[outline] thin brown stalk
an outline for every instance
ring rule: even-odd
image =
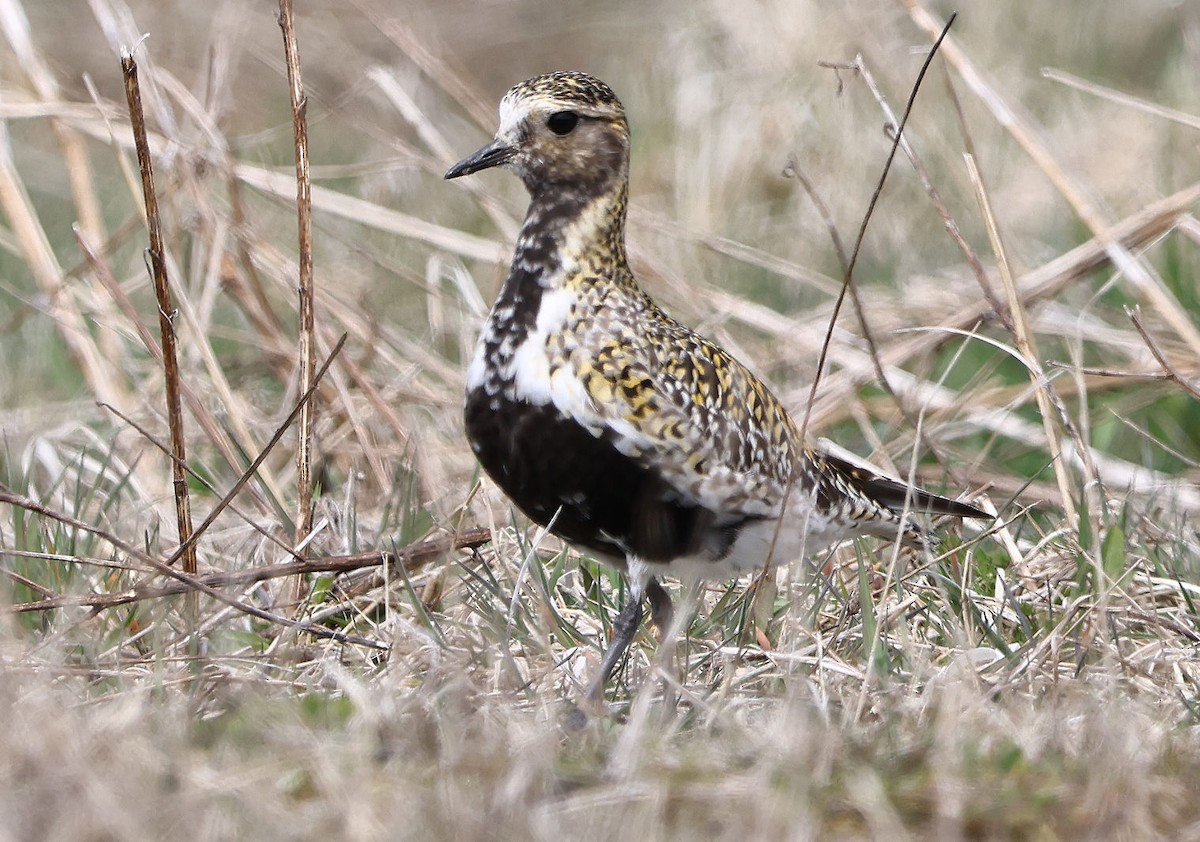
[[[1060,162],[1041,135],[1031,118],[1021,113],[992,86],[952,38],[944,46],[946,57],[970,88],[992,113],[997,121],[1021,146],[1102,244],[1109,258],[1134,287],[1137,292],[1189,346],[1195,355],[1200,356],[1200,332],[1176,297],[1146,263],[1138,259],[1116,239],[1109,236],[1111,226],[1101,208],[1085,188]],[[900,0],[916,24],[932,35],[942,29],[936,19],[919,0]]]
[[[310,190],[315,206],[324,213],[350,220],[364,226],[430,244],[435,247],[470,259],[498,263],[506,258],[506,248],[501,243],[436,224],[351,195],[317,185]],[[240,162],[235,168],[235,175],[243,182],[256,190],[282,197],[294,195],[293,179],[282,173]]]
[[[63,152],[64,168],[80,223],[94,239],[102,239],[104,230],[100,204],[96,194],[86,148],[80,135],[55,116],[51,115],[49,121]],[[49,103],[61,101],[61,92],[53,73],[34,43],[29,21],[19,0],[2,0],[3,13],[0,17],[5,36],[17,59],[21,69],[43,102]]]
[[[434,164],[438,167],[438,175],[458,159],[458,154],[419,106],[417,102],[399,82],[393,72],[377,66],[368,71],[368,76],[379,88],[406,121],[414,127],[422,141],[436,157]],[[510,211],[488,193],[482,184],[474,182],[464,186],[479,203],[506,240],[514,240],[517,234],[517,223]]]
[[[481,97],[473,86],[465,81],[457,68],[450,65],[443,57],[443,51],[429,49],[427,41],[404,24],[402,16],[395,15],[390,8],[385,12],[372,0],[350,0],[386,37],[420,68],[431,82],[447,92],[481,126],[486,126],[494,115],[493,105]]]
[[[303,85],[298,47],[295,31],[292,0],[279,0],[279,22],[282,32],[292,108],[296,169],[298,232],[298,277],[299,315],[298,346],[300,391],[307,391],[314,383],[315,357],[311,187],[307,127],[307,99]],[[299,416],[296,462],[297,475],[298,511],[295,532],[296,546],[302,544],[310,533],[312,522],[312,443],[314,415],[311,401],[306,401]]]
[[[334,379],[333,388],[337,390],[345,413],[355,431],[356,436],[362,447],[362,451],[380,488],[388,488],[390,477],[384,462],[353,399],[350,384],[357,386],[374,409],[382,416],[390,420],[398,436],[399,445],[406,448],[409,443],[409,435],[387,401],[383,398],[367,373],[353,360],[348,356],[342,360],[345,380],[338,378]]]
[[[1200,182],[1196,182],[1134,213],[1114,224],[1100,237],[1095,237],[1016,279],[1019,296],[1026,306],[1058,295],[1066,288],[1110,261],[1104,242],[1110,239],[1118,240],[1126,248],[1138,248],[1180,224],[1188,209],[1200,201]],[[884,364],[891,367],[917,356],[927,354],[946,341],[950,331],[967,329],[996,318],[990,302],[980,301],[964,307],[942,322],[935,331],[918,334],[910,340],[892,343],[882,354]],[[823,423],[840,414],[843,406],[829,404],[814,412],[814,417]],[[859,382],[868,379],[864,373],[844,370],[826,380],[838,377],[844,381]],[[839,389],[850,388],[846,382],[840,382]]]
[[[97,242],[104,239],[104,225],[96,190],[93,171],[85,141],[81,134],[51,112],[48,121],[62,151],[63,169],[67,177],[74,206],[80,224]],[[54,74],[35,45],[28,18],[19,0],[0,0],[0,25],[21,69],[42,103],[61,102],[62,95]],[[95,311],[94,317],[97,322],[111,322],[113,314],[111,303],[93,287],[91,296],[83,304],[84,311]],[[109,360],[120,359],[119,341],[115,334],[100,331],[95,340],[101,353]]]
[[[896,134],[874,191],[861,221],[849,259],[845,262],[843,281],[827,326],[799,430],[799,445],[804,448],[812,410],[841,307],[853,282],[853,273],[860,253],[867,229],[895,158],[903,132],[922,82],[942,40],[948,32],[957,15],[952,15],[924,61],[911,90],[903,115],[896,129]],[[765,582],[770,572],[776,545],[783,523],[781,518],[777,523],[767,555],[767,560],[757,582]],[[781,510],[786,510],[795,481],[794,477],[786,487],[781,504]],[[883,371],[876,356],[874,355],[877,371]]]
[[[899,146],[915,169],[929,197],[942,219],[945,227],[963,252],[987,298],[996,308],[1002,319],[1007,318],[990,287],[978,258],[963,237],[907,136],[896,134],[899,121],[871,72],[863,56],[859,54],[852,63],[842,68],[855,70],[877,102],[887,121],[887,133],[894,143],[899,136]],[[855,285],[851,284],[849,290],[877,379],[891,398],[908,425],[919,433],[923,450],[932,452],[941,463],[947,463],[935,444],[922,434],[922,427],[917,418],[913,417],[888,377],[873,335],[869,328],[864,308]]]
[[[123,592],[75,595],[55,595],[35,583],[22,581],[27,587],[45,593],[45,599],[1,606],[0,613],[20,613],[72,607],[103,609],[185,593],[197,584],[209,588],[240,587],[277,578],[320,573],[343,573],[384,565],[403,566],[407,573],[414,573],[429,562],[453,550],[478,548],[491,540],[491,531],[483,527],[472,527],[455,534],[447,534],[413,543],[393,551],[381,551],[295,560],[278,564],[232,571],[215,572],[196,576],[193,583],[178,580],[155,586],[139,584]]]
[[[133,326],[147,351],[159,364],[163,365],[163,353],[161,347],[124,289],[116,280],[104,259],[103,251],[88,241],[86,234],[77,226],[74,231],[79,248],[84,255],[87,267],[108,292],[120,311]],[[233,442],[194,389],[184,381],[180,383],[181,397],[186,401],[193,420],[200,426],[232,471],[242,472],[244,461]],[[111,408],[124,418],[128,416],[108,401],[102,399],[97,401],[100,405]],[[255,495],[260,506],[266,509],[268,505],[263,495],[256,490]],[[247,432],[241,446],[249,450],[253,441]],[[265,477],[262,482],[269,490],[274,491],[274,485],[270,477]],[[178,462],[186,467],[187,462]]]
[[[1089,511],[1094,514],[1100,512],[1101,492],[1098,469],[1078,425],[1072,419],[1055,387],[1046,376],[1040,358],[1028,354],[1034,347],[1034,338],[1025,313],[1025,302],[1021,299],[1003,249],[998,227],[992,213],[989,196],[977,166],[978,161],[970,125],[965,116],[948,72],[946,82],[948,93],[958,119],[966,154],[968,171],[985,217],[985,226],[998,261],[1001,280],[1008,298],[1008,308],[1001,307],[991,294],[981,267],[977,271],[986,296],[1004,326],[1014,338],[1018,349],[1036,369],[1031,369],[1036,390],[1035,397],[1042,415],[1052,452],[1059,453],[1051,423],[1045,412],[1044,402],[1048,401],[1057,412],[1060,422],[1074,442],[1086,479],[1084,493],[1089,495]],[[1065,476],[1061,459],[1055,459],[1055,476],[1061,492],[1064,488]],[[1069,521],[1077,525],[1077,520],[1072,516],[1073,506],[1069,498],[1064,495],[1064,509]],[[977,258],[971,266],[979,265]]]
[[[819,356],[804,414],[800,426],[800,440],[804,442],[812,408],[841,306],[853,281],[853,275],[869,223],[884,187],[916,97],[928,68],[957,16],[952,14],[926,58],[915,81],[879,179],[863,217],[844,274],[842,286],[834,306]]]
[[[1200,400],[1200,390],[1187,379],[1179,374],[1166,358],[1143,324],[1139,308],[1127,308],[1126,313],[1153,356],[1163,370],[1165,378],[1177,384],[1195,399]]]
[[[1171,380],[1175,379],[1172,375],[1159,372],[1128,370],[1121,370],[1097,367],[1077,366],[1076,364],[1053,360],[1047,360],[1046,365],[1057,369],[1075,370],[1084,375],[1097,378],[1110,378],[1137,382]]]
[[[0,205],[26,265],[48,303],[48,310],[67,348],[92,392],[111,402],[128,407],[131,401],[128,385],[122,373],[101,351],[88,328],[87,321],[72,288],[63,284],[64,273],[52,248],[43,225],[13,160],[10,139],[5,121],[0,120]]]
[[[985,298],[1005,325],[1010,325],[1007,310],[994,291],[976,252],[966,240],[916,151],[906,137],[901,137],[899,146],[910,162],[936,211],[939,215],[947,232],[963,254]],[[889,131],[897,124],[896,117],[861,55],[855,61],[865,83],[889,121]],[[957,102],[951,87],[951,97],[957,108]]]
[[[193,577],[180,575],[170,566],[185,553],[194,550],[194,545],[237,496],[294,421],[305,403],[310,400],[328,369],[343,347],[346,337],[342,335],[329,356],[316,373],[314,383],[299,399],[296,405],[279,426],[268,443],[235,484],[215,506],[202,523],[194,530],[187,543],[182,544],[164,563],[129,546],[108,533],[66,516],[51,512],[38,504],[36,509],[28,505],[21,506],[47,514],[63,522],[68,522],[95,534],[149,565],[196,590],[215,595],[213,588],[197,583]],[[319,628],[267,613],[228,598],[216,597],[229,606],[300,630],[311,631]],[[375,642],[344,635],[322,635],[340,640],[383,648]],[[0,493],[0,502],[5,502],[4,497]],[[26,497],[21,499],[31,503]]]
[[[1047,67],[1042,69],[1042,77],[1120,105],[1130,107],[1161,118],[1175,122],[1193,129],[1200,129],[1200,117],[1175,109],[1170,108],[1124,92],[1086,80],[1056,68]]]
[[[1008,297],[1008,307],[1013,325],[1013,338],[1035,387],[1035,395],[1055,473],[1063,510],[1072,529],[1079,530],[1078,514],[1071,495],[1071,487],[1065,460],[1061,458],[1061,447],[1052,409],[1049,382],[1041,365],[1034,338],[1029,326],[1024,307],[1017,290],[992,208],[989,195],[973,158],[968,154],[965,159],[972,182],[976,186],[977,197],[1005,291]]]
[[[271,438],[238,480],[194,531],[188,543],[179,548],[168,561],[169,564],[199,539],[256,473],[271,451],[298,416],[307,402],[312,398],[327,370],[344,346],[347,335],[343,334],[330,354],[315,375],[314,382],[299,398],[292,410],[278,427]]]
[[[205,593],[233,608],[288,627],[349,643],[354,643],[375,648],[385,648],[383,644],[367,639],[346,635],[270,613],[233,599],[197,580],[194,576],[175,570],[171,565],[186,553],[194,550],[195,543],[237,496],[297,417],[301,408],[312,396],[331,363],[341,351],[346,338],[344,334],[315,376],[316,382],[299,399],[296,405],[279,426],[268,443],[235,484],[215,506],[205,519],[164,563],[110,533],[64,514],[56,512],[29,498],[18,495],[0,486],[0,500],[48,516],[96,535],[124,552],[196,591]]]
[[[158,572],[178,582],[188,591],[203,593],[220,602],[241,612],[269,622],[321,637],[380,650],[387,650],[386,644],[376,640],[346,634],[288,618],[245,603],[200,580],[195,576],[177,569],[171,565],[182,553],[183,548],[164,562],[108,531],[53,509],[31,498],[16,493],[0,483],[0,501],[96,536],[123,553],[153,568]]]
[[[243,284],[238,278],[239,286],[247,286],[254,306],[243,304],[243,309],[254,322],[260,334],[270,338],[273,342],[284,335],[284,327],[270,304],[252,255],[252,245],[249,238],[251,233],[240,181],[234,174],[236,162],[231,155],[227,159],[228,176],[227,182],[233,225],[233,232],[237,243],[238,257],[249,283]]]
[[[301,556],[293,551],[290,544],[283,541],[261,523],[260,519],[244,512],[230,503],[228,508],[244,522],[265,539],[275,545],[284,552],[292,555],[298,560],[302,560]],[[100,406],[115,415],[168,457],[173,458],[170,449],[147,429],[118,409],[108,404],[101,403]],[[218,489],[203,475],[194,470],[184,462],[183,467],[192,480],[214,495],[219,493]]]
[[[181,465],[187,458],[180,395],[180,375],[177,358],[174,319],[175,314],[166,269],[157,196],[154,185],[152,163],[146,130],[136,63],[130,53],[123,53],[121,63],[132,128],[141,175],[150,245],[147,251],[159,310],[159,323],[162,342],[164,376],[168,423],[173,459],[171,466],[179,544],[189,548],[181,554],[184,572],[194,575],[197,570],[195,553],[190,541],[193,534],[189,494],[185,473]]]
[[[793,155],[789,160],[784,174],[795,176],[810,199],[826,227],[844,276],[849,266],[849,260],[831,212],[814,185]],[[878,381],[887,394],[892,398],[900,412],[907,418],[908,415],[888,377],[880,359],[876,340],[868,322],[864,306],[858,293],[857,286],[850,284],[848,290],[859,324],[860,332],[867,345],[869,355],[875,370]]]

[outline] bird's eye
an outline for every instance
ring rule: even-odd
[[[568,134],[574,129],[577,124],[579,119],[578,114],[572,111],[561,111],[551,114],[547,119],[546,126],[557,135],[564,136]]]

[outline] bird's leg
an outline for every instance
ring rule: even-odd
[[[663,684],[662,688],[663,712],[665,716],[673,716],[678,700],[671,685],[671,674],[677,679],[682,678],[675,659],[675,643],[679,630],[674,627],[675,618],[671,597],[656,578],[651,578],[647,585],[647,594],[651,608],[651,616],[658,630],[660,667],[663,671]]]
[[[673,615],[672,601],[669,595],[656,578],[651,578],[647,584],[646,593],[650,603],[651,611],[651,617],[658,630],[661,644],[671,630]]]
[[[676,655],[677,644],[695,616],[701,591],[701,581],[685,582],[682,610],[677,610],[667,593],[656,580],[651,580],[648,594],[652,608],[652,615],[660,629],[659,665],[663,676],[663,712],[666,717],[674,717],[679,701],[678,688],[684,685],[686,677],[686,656],[681,664]]]
[[[618,664],[629,648],[643,619],[643,604],[645,600],[647,588],[637,577],[630,576],[630,596],[615,619],[613,625],[613,635],[603,657],[600,669],[588,688],[587,699],[592,702],[598,702],[603,699],[604,691],[608,681]]]

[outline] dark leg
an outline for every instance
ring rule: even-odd
[[[670,596],[656,579],[651,578],[648,583],[646,591],[651,607],[651,617],[657,628],[661,641],[670,633],[673,614],[673,609]]]
[[[632,582],[628,600],[614,621],[612,638],[604,655],[599,672],[588,688],[587,697],[589,701],[600,701],[603,697],[604,691],[610,677],[630,646],[643,619],[643,604],[646,595],[643,589]],[[658,591],[666,596],[659,585]]]
[[[668,718],[673,715],[678,705],[678,697],[674,690],[670,676],[674,676],[677,681],[682,679],[675,661],[675,645],[679,630],[674,628],[674,610],[670,596],[656,578],[650,578],[647,587],[647,594],[651,607],[651,616],[658,630],[660,644],[658,657],[663,671],[662,696],[663,702],[663,715]]]

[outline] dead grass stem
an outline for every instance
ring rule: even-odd
[[[294,40],[313,45],[293,78],[270,5],[163,6],[150,0],[93,0],[70,22],[40,4],[0,1],[0,434],[0,780],[0,826],[14,838],[556,838],[1190,838],[1200,826],[1196,648],[1200,635],[1200,447],[1196,431],[1200,173],[1187,114],[1197,99],[1195,9],[1095,0],[1086,16],[1051,5],[979,4],[943,46],[945,86],[926,85],[898,147],[913,166],[893,168],[854,270],[859,319],[830,326],[845,267],[837,233],[858,222],[894,135],[888,94],[907,88],[924,56],[911,48],[941,26],[922,3],[764,4],[752,15],[722,4],[578,8],[521,0],[501,15],[443,4],[394,15],[374,0],[312,0],[289,10]],[[743,583],[708,582],[676,651],[683,680],[672,680],[645,628],[610,693],[612,716],[564,728],[622,598],[620,578],[535,529],[481,476],[460,432],[463,375],[488,301],[503,277],[525,196],[500,173],[448,194],[440,170],[494,128],[495,98],[520,77],[580,65],[614,84],[632,116],[634,171],[628,247],[641,280],[665,308],[753,365],[795,412],[807,406],[822,347],[828,350],[808,429],[934,490],[965,490],[998,517],[988,530],[968,525],[926,558],[905,558],[867,542],[774,570],[750,602]],[[142,252],[148,202],[133,164],[136,144],[112,52],[149,32],[137,51],[145,125],[143,154],[154,168],[160,268],[171,276],[171,303],[160,305]],[[173,500],[159,450],[190,492],[196,574],[177,569]],[[163,344],[144,315],[173,316],[181,425],[162,396]],[[306,122],[311,214],[304,245],[295,120]],[[311,350],[336,349],[306,388],[295,345],[303,334]],[[295,416],[316,399],[305,480]],[[295,290],[312,271],[310,329]]]

